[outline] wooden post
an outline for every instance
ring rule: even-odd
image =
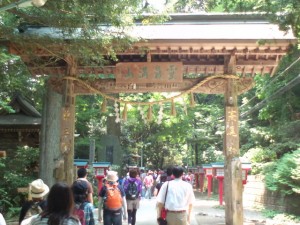
[[[60,171],[64,174],[59,176],[66,182],[70,185],[74,180],[74,138],[75,116],[75,102],[74,85],[74,81],[71,79],[64,79],[63,100],[63,105],[61,113],[61,132],[60,147],[64,160],[63,170]],[[68,64],[67,74],[66,75],[70,77],[76,76],[77,69],[77,65],[73,57],[69,56],[65,58]]]
[[[238,79],[228,79],[226,88],[225,93],[225,131],[224,144],[225,166],[224,182],[225,198],[225,207],[226,225],[243,225],[243,210],[242,193],[243,189],[242,180],[242,172],[240,159],[239,144],[239,117],[237,101],[238,93]],[[231,56],[225,57],[224,65],[225,73],[226,74],[236,75],[236,59],[235,52],[232,52]]]
[[[225,206],[226,225],[243,225],[243,211],[242,192],[243,188],[242,181],[242,173],[241,164],[239,156],[239,134],[238,123],[239,117],[237,103],[237,80],[229,79],[228,81],[226,94],[225,95],[225,137],[224,142],[225,164],[225,200],[226,208]]]

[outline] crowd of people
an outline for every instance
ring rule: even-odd
[[[136,225],[136,214],[139,207],[141,199],[150,199],[154,196],[156,196],[157,206],[157,218],[162,218],[161,211],[163,207],[166,208],[167,214],[165,219],[169,225],[185,225],[190,223],[191,212],[193,203],[195,199],[193,190],[194,180],[194,175],[191,170],[185,173],[183,168],[177,166],[175,167],[170,167],[165,170],[151,171],[153,170],[144,171],[130,170],[125,177],[118,178],[116,174],[109,174],[104,182],[104,184],[109,181],[109,187],[111,188],[116,187],[115,190],[120,192],[122,200],[119,204],[118,211],[105,206],[105,191],[109,188],[105,184],[100,192],[100,197],[98,215],[99,222],[103,222],[106,225],[117,225],[122,224],[122,214],[124,219],[128,218],[128,225]]]
[[[139,208],[141,199],[150,199],[156,195],[157,207],[157,214],[158,222],[163,218],[162,212],[164,208],[167,213],[165,219],[169,225],[185,225],[190,223],[190,215],[193,203],[195,199],[193,191],[194,176],[190,170],[186,175],[182,167],[176,166],[165,170],[154,171],[150,170],[146,171],[130,170],[125,177],[118,177],[117,171],[108,171],[105,178],[101,189],[98,194],[98,221],[106,225],[121,225],[124,220],[130,225],[136,225],[136,215]],[[87,178],[87,171],[84,167],[77,170],[77,178],[71,186],[61,182],[56,183],[50,188],[40,179],[35,180],[29,184],[28,201],[25,202],[20,211],[19,220],[19,225],[81,225],[94,225],[98,223],[95,221],[93,195],[93,187]],[[5,220],[0,212],[0,225],[6,225]]]

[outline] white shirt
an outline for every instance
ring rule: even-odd
[[[166,190],[168,184],[168,191],[165,205],[165,209],[175,211],[188,210],[189,205],[194,203],[195,202],[195,198],[192,186],[188,183],[184,181],[180,178],[171,181],[165,182],[162,186],[157,197],[157,202],[162,203],[163,205],[164,202]]]
[[[0,225],[6,225],[6,223],[2,214],[0,212]]]

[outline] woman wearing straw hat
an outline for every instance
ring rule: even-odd
[[[41,179],[37,179],[30,183],[29,186],[28,201],[24,203],[20,212],[19,221],[19,225],[23,220],[24,222],[21,224],[26,224],[25,221],[24,220],[31,217],[32,216],[40,213],[44,210],[46,205],[46,200],[45,202],[44,197],[48,194],[49,190],[49,188]]]
[[[81,225],[79,219],[73,214],[74,206],[74,198],[73,193],[71,187],[67,184],[62,182],[58,182],[51,187],[49,194],[47,198],[47,206],[45,210],[41,213],[35,216],[33,216],[30,225]]]

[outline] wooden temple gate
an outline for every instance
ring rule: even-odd
[[[118,53],[118,61],[106,66],[91,66],[82,64],[71,55],[65,55],[65,59],[58,59],[52,64],[41,68],[32,64],[26,52],[21,47],[11,43],[10,48],[11,52],[21,56],[33,75],[47,74],[51,76],[48,83],[49,88],[63,95],[63,105],[61,111],[60,148],[63,159],[57,169],[57,180],[65,180],[71,184],[73,177],[75,100],[76,95],[100,93],[106,96],[116,93],[173,92],[216,94],[224,94],[225,107],[225,128],[224,143],[225,165],[225,183],[226,225],[239,225],[243,224],[242,176],[239,147],[239,114],[237,101],[238,95],[247,91],[254,86],[253,77],[258,74],[262,75],[266,74],[273,75],[280,60],[287,52],[289,47],[295,40],[294,36],[290,33],[281,32],[276,25],[268,23],[262,16],[253,15],[219,14],[191,15],[173,15],[171,20],[167,24],[135,27],[132,35],[139,35],[147,41],[136,43],[129,51]],[[54,56],[49,53],[56,50],[47,51],[37,47],[35,54],[44,60]],[[94,80],[80,78],[79,74],[101,74],[103,78]],[[45,28],[33,29],[29,32],[47,32]],[[259,44],[260,40],[264,40],[264,44]]]

